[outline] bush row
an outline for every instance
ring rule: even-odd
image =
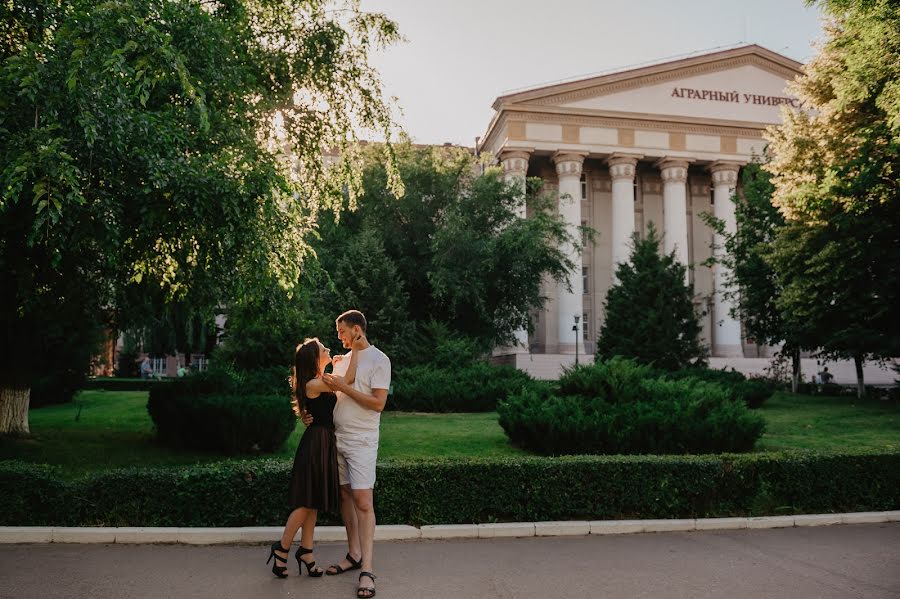
[[[792,453],[691,456],[582,456],[558,458],[527,457],[498,459],[438,460],[379,464],[375,500],[380,524],[426,524],[528,521],[751,516],[786,514],[893,510],[900,508],[900,453],[842,453],[838,454]],[[281,526],[286,516],[290,462],[267,459],[164,469],[127,469],[96,473],[80,479],[66,481],[55,468],[0,461],[0,525],[209,526]],[[337,514],[321,514],[320,524],[337,524]]]
[[[487,412],[495,410],[498,401],[520,391],[533,380],[528,374],[509,366],[495,366],[482,361],[445,368],[439,368],[432,365],[423,365],[404,368],[395,375],[393,393],[387,404],[387,409],[392,410],[427,412]]]

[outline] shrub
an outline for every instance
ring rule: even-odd
[[[441,459],[379,464],[375,501],[380,523],[414,525],[518,521],[588,520],[634,518],[686,518],[893,510],[900,508],[900,452],[861,452],[827,453],[804,452],[701,456],[583,456],[558,458],[518,457],[495,459]],[[7,526],[281,526],[290,508],[287,495],[291,466],[288,460],[261,459],[182,467],[112,470],[65,482],[62,471],[42,466],[0,461],[0,525]],[[320,514],[320,524],[337,524],[337,514]]]
[[[753,378],[749,379],[739,372],[735,370],[700,368],[688,368],[664,374],[664,376],[672,380],[680,380],[691,379],[719,384],[728,390],[731,398],[736,401],[742,401],[751,409],[758,408],[773,395],[778,386],[773,382],[762,378]]]
[[[495,366],[478,360],[466,365],[443,368],[432,365],[412,366],[399,371],[395,377],[393,394],[387,404],[387,409],[426,412],[485,412],[495,410],[498,401],[506,398],[531,383],[532,379],[525,373],[509,366]]]
[[[296,420],[288,400],[282,396],[264,395],[239,395],[206,394],[194,396],[178,396],[161,399],[157,396],[148,400],[148,410],[156,428],[158,438],[166,444],[233,453],[245,453],[254,451],[272,452],[280,448],[294,430]]]
[[[297,422],[290,405],[290,391],[287,381],[287,370],[279,367],[243,373],[227,367],[218,366],[212,369],[151,387],[147,407],[155,426],[158,438],[165,444],[206,449],[228,453],[271,452],[280,448],[294,429]]]
[[[649,371],[631,361],[620,359],[572,369],[563,376],[558,384],[532,385],[498,404],[499,422],[513,443],[534,452],[551,455],[621,453],[710,453],[728,451],[750,451],[764,429],[762,416],[750,413],[742,402],[733,401],[728,390],[720,385],[689,378],[674,381],[661,378],[643,378]]]

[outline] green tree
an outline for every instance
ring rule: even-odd
[[[486,168],[468,151],[461,148],[425,148],[409,145],[396,147],[398,165],[406,194],[398,201],[386,189],[388,173],[375,148],[363,176],[363,193],[356,211],[340,213],[338,224],[323,224],[314,247],[335,288],[325,292],[315,311],[328,313],[332,327],[336,308],[358,307],[382,323],[372,331],[383,336],[378,341],[391,350],[397,364],[421,363],[424,355],[417,341],[431,337],[436,325],[444,325],[451,335],[461,335],[473,340],[482,351],[510,342],[517,328],[530,326],[529,312],[543,304],[540,288],[544,275],[558,280],[566,276],[572,265],[558,249],[569,234],[561,220],[551,212],[551,200],[534,180],[530,182],[527,199],[531,215],[525,220],[516,217],[516,209],[524,200],[514,186],[505,184],[498,169]]]
[[[388,135],[393,125],[389,106],[382,98],[377,74],[368,64],[369,51],[399,39],[395,24],[381,15],[361,12],[357,1],[222,0],[140,0],[97,2],[82,0],[31,0],[3,3],[0,36],[0,186],[0,316],[6,335],[0,369],[0,433],[26,433],[29,388],[47,356],[37,355],[35,341],[64,314],[96,320],[100,307],[113,308],[115,324],[124,328],[174,303],[171,322],[177,331],[208,321],[219,306],[277,284],[288,290],[295,285],[309,252],[308,239],[321,209],[338,210],[346,195],[353,204],[360,188],[356,134],[374,130]],[[328,168],[323,159],[322,148],[337,148],[343,160]],[[400,193],[395,171],[387,167],[387,184]]]
[[[726,231],[724,222],[705,212],[701,217],[723,240],[724,252],[710,259],[710,263],[718,262],[727,267],[728,276],[726,283],[733,306],[732,316],[743,322],[748,334],[756,339],[757,343],[772,345],[782,344],[781,354],[792,358],[792,388],[796,392],[800,374],[800,354],[804,333],[803,322],[791,322],[777,305],[782,291],[778,276],[770,262],[772,244],[785,224],[785,218],[772,203],[773,186],[770,175],[759,161],[753,161],[742,169],[742,193],[732,196],[735,207],[736,233]]]
[[[663,256],[660,251],[660,239],[654,225],[650,223],[644,240],[635,233],[630,260],[617,266],[616,273],[617,283],[609,290],[605,303],[605,316],[598,340],[597,358],[607,359],[620,356],[667,370],[675,370],[705,361],[706,352],[699,339],[701,328],[693,303],[693,285],[685,283],[686,267],[678,262],[674,252]]]
[[[786,224],[774,242],[770,260],[783,289],[777,301],[780,310],[792,321],[805,323],[815,334],[816,346],[825,357],[853,359],[856,363],[859,395],[864,394],[863,363],[869,359],[884,359],[900,355],[900,323],[893,313],[900,300],[900,198],[897,173],[900,169],[900,5],[890,0],[835,0],[820,2],[832,21],[826,26],[826,42],[792,87],[806,110],[785,112],[783,125],[768,131],[772,160],[766,165],[775,187],[772,201],[786,218]]]

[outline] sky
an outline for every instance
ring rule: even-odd
[[[385,97],[397,97],[399,125],[418,143],[474,145],[475,137],[483,135],[494,113],[491,106],[496,97],[510,91],[589,76],[600,72],[749,43],[757,44],[801,62],[806,62],[815,54],[814,42],[823,38],[819,9],[798,0],[569,0],[553,2],[541,0],[361,0],[362,10],[381,12],[397,22],[406,41],[375,54],[371,62],[381,73]]]

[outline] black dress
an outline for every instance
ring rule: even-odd
[[[306,409],[313,417],[314,421],[305,431],[299,443],[293,464],[289,498],[292,509],[301,507],[334,512],[339,510],[340,492],[333,413],[337,398],[335,394],[330,392],[323,392],[318,397],[306,400]]]

